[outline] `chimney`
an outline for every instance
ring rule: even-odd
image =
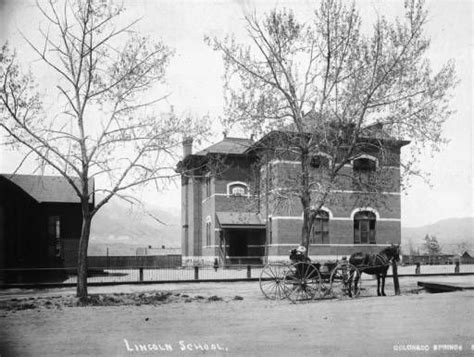
[[[184,137],[183,140],[182,145],[183,143],[183,159],[189,155],[193,154],[192,153],[192,149],[193,139],[192,137]]]

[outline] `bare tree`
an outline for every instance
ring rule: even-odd
[[[80,198],[83,220],[79,247],[77,297],[87,298],[87,252],[92,218],[114,196],[126,198],[126,190],[152,181],[159,188],[176,174],[173,167],[174,149],[180,145],[184,130],[189,135],[195,132],[191,123],[181,120],[174,114],[155,115],[153,105],[165,99],[166,95],[156,95],[165,79],[165,70],[173,53],[163,42],[155,42],[132,31],[135,22],[120,28],[118,20],[124,8],[93,0],[75,0],[60,2],[37,3],[47,23],[47,30],[40,28],[43,39],[42,45],[36,45],[26,39],[41,60],[53,74],[48,93],[50,99],[57,103],[45,109],[43,97],[39,95],[31,73],[22,74],[17,54],[4,44],[0,54],[0,126],[7,134],[7,143],[27,149],[25,159],[31,156],[36,157],[40,168],[52,168],[66,179]],[[106,178],[106,187],[97,188],[90,184],[92,179]],[[101,198],[92,207],[91,198],[98,192]]]
[[[245,130],[260,133],[279,132],[274,138],[284,157],[297,157],[301,165],[294,177],[287,178],[292,185],[283,185],[277,196],[286,202],[298,199],[303,209],[302,243],[308,248],[310,230],[317,213],[348,174],[343,167],[364,153],[376,154],[381,168],[376,176],[358,175],[346,178],[357,181],[361,189],[376,192],[385,186],[387,174],[382,168],[389,164],[399,152],[392,142],[406,138],[412,141],[413,159],[404,164],[404,174],[419,174],[416,164],[419,152],[427,149],[438,150],[444,141],[441,135],[441,126],[451,113],[448,107],[449,91],[455,86],[454,65],[450,62],[434,74],[426,55],[430,42],[422,32],[428,16],[422,0],[405,1],[405,18],[390,21],[381,15],[374,20],[371,33],[363,34],[361,27],[361,18],[354,4],[348,6],[337,0],[323,0],[309,23],[300,23],[290,10],[273,10],[261,19],[255,14],[245,14],[245,25],[250,42],[238,43],[232,35],[222,39],[206,37],[206,41],[217,51],[222,53],[225,65],[226,126],[238,125]],[[315,177],[313,168],[315,156],[327,162]],[[374,195],[362,195],[361,199],[372,199]]]

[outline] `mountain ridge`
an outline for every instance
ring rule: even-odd
[[[417,250],[421,249],[426,235],[435,236],[440,244],[443,253],[462,253],[462,250],[472,251],[474,247],[474,217],[453,217],[451,218],[445,218],[430,224],[417,227],[402,227],[402,246],[405,245],[408,250],[411,243],[413,249]]]
[[[147,248],[151,246],[153,250],[164,247],[168,249],[178,250],[181,244],[181,236],[180,217],[155,205],[133,205],[124,203],[116,199],[111,201],[100,210],[93,219],[91,230],[91,234],[88,255],[110,255],[135,255],[138,248]]]

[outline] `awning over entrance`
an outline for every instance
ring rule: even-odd
[[[246,229],[244,228],[254,229],[265,228],[265,224],[262,220],[259,215],[255,213],[245,212],[216,212],[216,216],[221,228],[237,228]]]

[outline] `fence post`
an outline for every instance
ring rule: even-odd
[[[419,275],[420,273],[420,265],[421,265],[419,261],[417,264],[416,262],[415,274]]]
[[[139,268],[139,281],[143,281],[143,268],[141,268],[143,267]]]
[[[250,280],[251,276],[251,266],[249,265],[247,265],[247,278],[249,278]]]
[[[455,274],[459,274],[460,272],[460,265],[459,261],[456,261],[455,264]]]
[[[194,278],[195,280],[199,280],[199,268],[200,267],[196,266],[194,268]]]
[[[392,269],[393,279],[394,285],[395,295],[400,295],[400,289],[398,275],[397,265],[396,261],[392,261]]]

